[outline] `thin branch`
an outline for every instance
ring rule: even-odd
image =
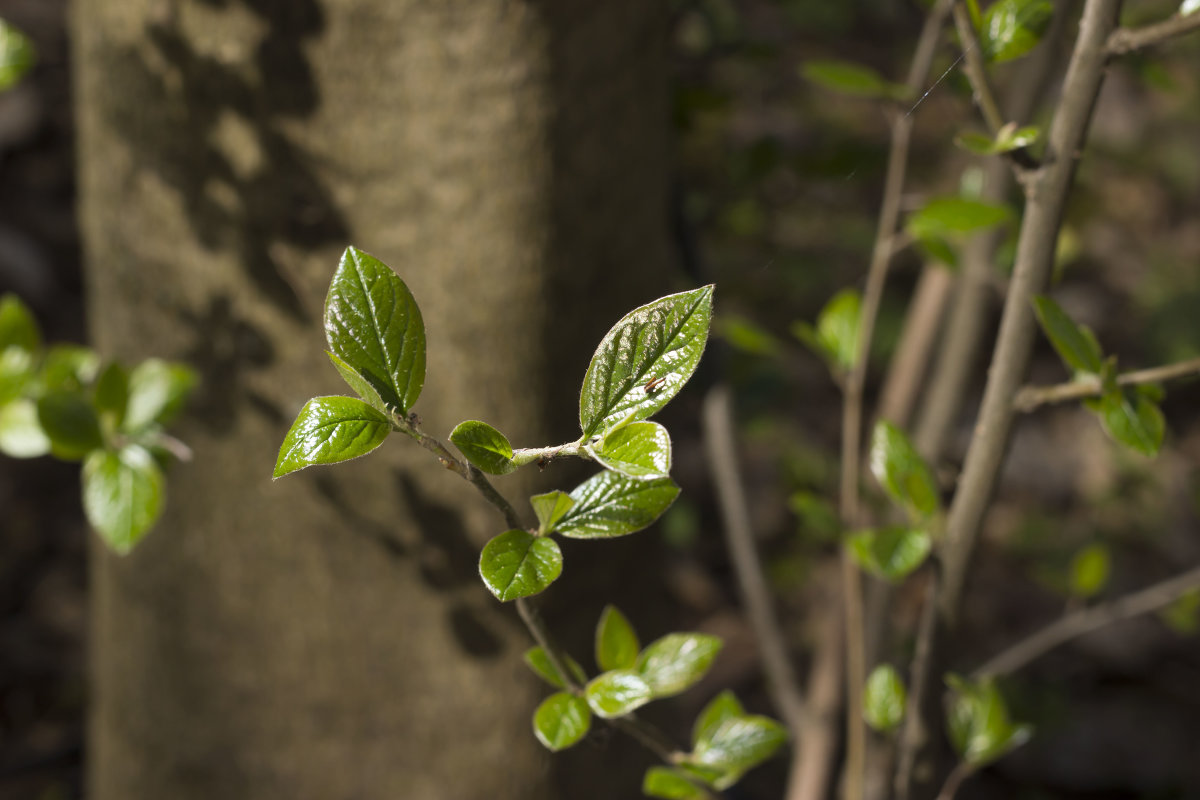
[[[1163,608],[1188,593],[1200,587],[1200,566],[1151,586],[1111,601],[1068,614],[1008,648],[979,667],[972,674],[973,679],[1010,674],[1062,644],[1105,626]]]
[[[1026,386],[1017,392],[1013,402],[1015,409],[1021,412],[1029,412],[1044,404],[1057,403],[1099,396],[1104,392],[1103,383],[1096,377],[1049,386]],[[1116,383],[1121,386],[1127,386],[1154,383],[1200,374],[1200,357],[1178,363],[1123,373],[1117,376]]]
[[[1200,12],[1194,11],[1186,15],[1176,15],[1162,22],[1135,29],[1123,28],[1116,30],[1109,38],[1107,44],[1107,52],[1115,57],[1159,44],[1171,39],[1200,29]]]
[[[938,796],[937,800],[953,800],[962,783],[975,772],[975,767],[962,760],[955,767],[947,778]]]
[[[983,47],[962,1],[954,3],[953,13],[955,25],[960,39],[964,60],[964,71],[971,85],[975,101],[990,132],[994,136],[1002,129],[1006,122],[1001,111],[987,72],[983,54]]]
[[[878,225],[865,285],[859,321],[858,351],[853,367],[846,376],[843,407],[840,490],[840,516],[846,527],[852,528],[860,525],[859,488],[862,449],[863,397],[870,346],[894,247],[914,119],[912,113],[896,114],[891,127],[891,141]],[[861,800],[864,796],[866,732],[863,716],[862,695],[865,678],[865,634],[862,575],[847,549],[842,550],[843,589],[846,632],[846,731],[847,751],[844,775],[844,800]],[[925,20],[905,83],[912,94],[918,94],[928,77],[939,39],[954,0],[939,0]]]
[[[733,564],[740,595],[763,658],[763,666],[768,686],[775,704],[793,735],[798,737],[807,720],[807,713],[799,682],[787,651],[786,641],[764,578],[765,573],[754,542],[748,505],[739,474],[729,389],[722,383],[710,389],[704,403],[703,416],[704,436],[708,459],[723,519],[727,547]]]

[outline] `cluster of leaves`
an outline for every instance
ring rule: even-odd
[[[671,441],[666,428],[647,419],[673,398],[692,375],[703,353],[711,323],[712,285],[658,299],[627,314],[604,335],[589,364],[580,393],[580,439],[555,447],[515,450],[505,435],[483,421],[469,420],[456,425],[448,437],[467,460],[469,474],[504,475],[526,465],[565,455],[593,460],[605,469],[568,492],[553,491],[530,497],[537,527],[510,529],[492,538],[482,550],[478,570],[485,586],[503,603],[541,593],[562,574],[562,554],[553,534],[580,539],[606,539],[628,535],[649,526],[673,503],[680,490],[670,477]],[[436,446],[418,427],[413,410],[425,377],[425,333],[420,311],[407,286],[386,264],[354,248],[347,248],[337,268],[325,304],[325,324],[329,359],[358,397],[316,397],[306,404],[283,440],[273,473],[276,478],[313,465],[336,463],[368,454],[395,431]],[[596,632],[596,662],[602,672],[589,680],[578,663],[564,656],[562,675],[550,654],[537,647],[525,654],[530,667],[560,691],[546,699],[533,714],[536,737],[551,751],[570,747],[587,734],[593,714],[606,719],[625,717],[649,701],[678,694],[693,685],[708,669],[722,645],[715,637],[694,633],[670,633],[642,649],[630,623],[611,606],[603,614]],[[704,786],[730,786],[743,772],[771,755],[787,735],[777,722],[744,713],[734,698],[722,695],[698,722],[693,752],[679,764],[647,776],[647,793],[662,797],[692,797]],[[693,794],[669,794],[671,780],[682,781]]]
[[[1155,456],[1160,449],[1165,431],[1165,420],[1159,405],[1163,397],[1162,387],[1151,383],[1123,388],[1118,382],[1117,363],[1114,356],[1106,359],[1094,334],[1087,326],[1075,323],[1056,302],[1045,296],[1037,296],[1034,301],[1035,312],[1040,325],[1061,359],[1077,380],[1097,383],[1101,390],[1099,396],[1085,401],[1085,405],[1098,416],[1104,429],[1112,439],[1145,456]]]
[[[48,455],[83,463],[83,504],[88,520],[112,549],[125,554],[145,535],[160,515],[165,502],[164,466],[182,447],[165,433],[164,426],[179,413],[197,378],[188,367],[155,359],[146,360],[129,371],[117,362],[104,363],[94,351],[78,345],[43,346],[41,333],[29,309],[13,294],[0,298],[0,452],[19,459]]]

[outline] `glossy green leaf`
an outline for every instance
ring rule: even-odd
[[[724,690],[704,707],[694,722],[692,732],[692,741],[693,747],[703,741],[710,740],[719,725],[727,720],[745,715],[744,709],[732,691]]]
[[[580,741],[588,732],[591,722],[591,712],[586,701],[582,698],[565,692],[559,692],[548,697],[538,706],[533,717],[533,729],[538,740],[548,749],[555,752],[568,748]]]
[[[984,53],[993,61],[1000,62],[1011,60],[1025,55],[1038,44],[1053,15],[1053,3],[1049,0],[998,0],[989,7],[984,14],[979,34]]]
[[[1104,429],[1114,440],[1147,457],[1154,457],[1161,447],[1165,433],[1165,419],[1155,398],[1154,389],[1144,386],[1129,388],[1119,388],[1106,392],[1100,397],[1089,403],[1090,407],[1097,411]]]
[[[550,660],[544,649],[539,646],[535,646],[526,651],[523,657],[528,666],[544,680],[553,686],[560,689],[566,688],[566,684],[561,675]],[[569,655],[563,654],[566,668],[570,671],[575,680],[580,684],[586,683],[586,674],[582,667],[573,659]]]
[[[114,362],[109,364],[99,375],[93,394],[93,404],[97,413],[101,418],[105,430],[111,431],[121,424],[125,416],[129,398],[129,374],[120,364]]]
[[[79,460],[91,451],[103,446],[103,438],[95,410],[85,397],[78,393],[66,391],[57,391],[42,396],[37,401],[38,422],[51,443],[51,452],[57,457],[68,460]]]
[[[660,798],[667,800],[706,800],[710,797],[709,793],[697,785],[681,770],[661,766],[649,768],[645,774],[642,787],[643,794],[649,797]]]
[[[887,80],[874,70],[857,63],[838,60],[807,61],[800,68],[802,77],[826,89],[852,96],[882,99],[902,99],[909,94],[907,87]]]
[[[4,20],[0,18],[0,91],[7,90],[17,83],[33,66],[35,59],[35,50],[31,40],[27,36]]]
[[[502,603],[539,593],[560,576],[562,568],[562,554],[554,539],[535,536],[526,531],[513,529],[496,536],[486,544],[480,556],[479,571],[486,586]]]
[[[495,475],[503,475],[511,472],[518,467],[512,462],[513,450],[509,441],[500,431],[481,421],[469,420],[461,423],[452,431],[449,438],[470,462],[484,472]]]
[[[586,445],[586,450],[601,466],[635,479],[663,478],[669,474],[671,466],[671,440],[666,428],[655,422],[635,422],[615,427],[597,443]]]
[[[980,155],[996,155],[1027,147],[1035,143],[1042,133],[1037,126],[1017,127],[1013,125],[1009,125],[999,131],[995,137],[974,133],[964,133],[955,138],[955,144],[964,149]]]
[[[118,451],[93,450],[84,462],[82,473],[84,509],[89,522],[111,549],[122,555],[132,549],[149,530],[162,512],[165,499],[165,477],[149,451],[137,445],[129,445]]]
[[[648,703],[654,696],[651,687],[638,673],[631,670],[616,670],[603,673],[589,682],[585,690],[585,697],[590,708],[599,716],[606,719],[623,716]]]
[[[891,527],[883,529],[859,531],[847,537],[847,545],[853,558],[860,566],[878,576],[892,582],[900,581],[921,565],[930,553],[932,544],[930,535],[926,531],[897,527]]]
[[[36,353],[41,348],[41,333],[31,311],[15,294],[8,293],[0,297],[0,352],[12,346],[19,348],[29,353]],[[0,50],[3,50],[4,24],[0,19]],[[0,75],[3,71],[3,66],[0,62]],[[4,57],[1,51],[0,60]]]
[[[21,396],[31,384],[35,375],[34,367],[35,357],[31,352],[16,346],[10,346],[0,351],[0,406]]]
[[[382,414],[357,398],[332,396],[312,398],[303,408],[285,437],[272,475],[276,479],[313,465],[337,463],[365,455],[381,445],[391,431],[391,422]]]
[[[858,291],[846,289],[839,292],[827,303],[818,316],[816,327],[800,322],[793,326],[793,332],[798,338],[826,360],[838,371],[850,371],[857,358],[859,343],[859,332],[861,309],[861,299]]]
[[[387,405],[405,413],[416,403],[424,383],[426,351],[424,326],[420,310],[405,283],[386,265],[372,256],[350,246],[344,253],[333,278],[325,304],[325,331],[330,350],[372,387]]]
[[[637,670],[652,688],[655,697],[668,697],[682,692],[699,681],[708,670],[722,647],[722,640],[715,636],[696,633],[671,633],[653,642],[638,655]]]
[[[1096,374],[1103,370],[1103,353],[1092,331],[1087,326],[1075,324],[1054,300],[1044,295],[1038,295],[1033,299],[1035,314],[1044,332],[1059,355],[1072,371]]]
[[[948,711],[948,732],[952,743],[961,758],[970,765],[978,767],[991,763],[1029,739],[1032,733],[1032,726],[1013,724],[1003,698],[992,679],[974,683],[955,675],[948,675],[946,680],[953,691]]]
[[[598,667],[603,671],[632,669],[637,665],[640,643],[632,625],[624,615],[613,605],[607,605],[602,612],[595,633],[595,656]]]
[[[539,521],[539,533],[546,534],[555,531],[561,518],[575,506],[575,500],[565,492],[556,490],[530,497],[530,502]]]
[[[912,513],[926,517],[933,515],[939,507],[939,496],[937,484],[929,467],[917,452],[906,435],[894,425],[884,420],[876,424],[872,437],[869,460],[872,473],[889,495]]]
[[[562,535],[573,538],[611,538],[630,534],[651,525],[671,504],[679,494],[679,487],[669,478],[638,480],[607,469],[574,488],[570,495],[576,504],[558,521],[557,529]]]
[[[695,290],[667,296],[631,311],[611,328],[598,346],[586,372],[580,396],[580,422],[585,440],[622,422],[646,419],[666,405],[680,390],[693,373],[705,348],[711,320],[713,285]]]
[[[1012,218],[1012,210],[1007,206],[962,197],[952,196],[932,199],[920,210],[908,218],[907,227],[910,234],[916,239],[928,239],[972,233],[1007,222]]]
[[[894,668],[886,664],[882,664],[873,669],[867,680],[863,696],[864,718],[873,729],[883,732],[889,732],[896,729],[903,718],[907,696],[905,685]]]
[[[135,366],[129,376],[129,391],[128,404],[123,427],[130,431],[137,431],[151,424],[165,424],[176,418],[183,408],[189,395],[198,383],[198,375],[193,369],[183,364],[156,359],[149,359]]]
[[[774,754],[788,739],[787,731],[780,723],[765,717],[754,715],[743,715],[725,719],[713,728],[709,736],[701,739],[694,748],[691,759],[695,764],[740,772],[756,766]]]
[[[16,458],[34,458],[49,454],[51,443],[39,423],[36,403],[32,399],[22,398],[11,401],[0,407],[0,453]]]
[[[346,362],[334,353],[327,350],[326,353],[330,361],[347,385],[366,403],[386,416],[392,412],[373,385]]]
[[[1081,598],[1090,598],[1101,592],[1107,584],[1111,573],[1111,557],[1109,549],[1103,544],[1096,543],[1083,548],[1072,558],[1069,569],[1069,584],[1071,595]]]

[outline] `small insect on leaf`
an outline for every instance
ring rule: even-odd
[[[654,394],[658,392],[663,384],[667,381],[665,376],[652,379],[645,384],[643,388],[646,394]]]

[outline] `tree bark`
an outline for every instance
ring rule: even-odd
[[[424,313],[429,345],[427,385],[416,410],[434,436],[466,418],[486,419],[523,447],[575,439],[578,384],[595,343],[623,311],[665,290],[666,151],[665,18],[659,4],[633,0],[440,0],[78,0],[73,11],[81,214],[86,246],[91,331],[100,351],[131,361],[154,355],[189,360],[204,382],[179,435],[195,449],[194,461],[172,469],[167,517],[126,559],[93,549],[89,794],[94,800],[252,798],[522,798],[557,797],[545,755],[530,733],[530,714],[543,693],[520,661],[529,641],[512,611],[491,600],[476,576],[477,549],[504,524],[461,482],[400,436],[366,459],[270,482],[271,467],[287,426],[309,396],[347,393],[322,353],[321,303],[339,254],[351,242],[386,261],[407,281]],[[597,797],[631,792],[627,776],[610,767],[593,781]],[[540,478],[521,473],[499,484],[520,509]],[[567,551],[566,572],[595,568]]]

